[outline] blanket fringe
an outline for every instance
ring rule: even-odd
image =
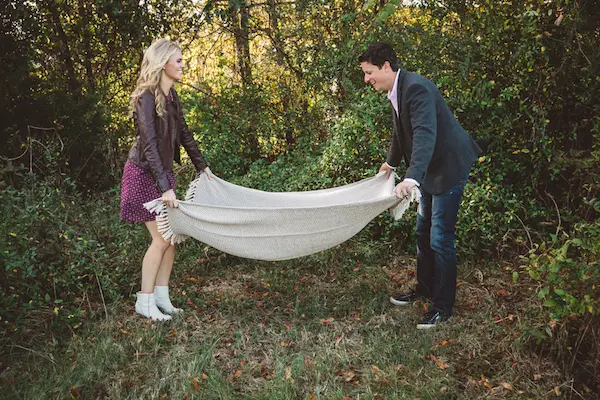
[[[415,202],[419,202],[421,197],[421,193],[418,187],[414,187],[409,195],[401,200],[396,207],[392,208],[391,211],[395,221],[401,219],[404,214],[409,207],[411,203]]]
[[[193,201],[197,190],[199,185],[200,185],[200,179],[203,173],[202,171],[191,183],[190,183],[186,192],[185,199],[185,201]]]
[[[182,243],[187,237],[186,235],[174,233],[169,220],[168,216],[167,207],[160,198],[143,204],[144,206],[149,212],[157,214],[156,219],[158,230],[160,234],[161,234],[165,241],[170,241],[171,245]]]

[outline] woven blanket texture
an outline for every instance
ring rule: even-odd
[[[420,200],[420,191],[415,187],[409,196],[400,201],[393,193],[395,182],[394,178],[386,179],[385,172],[349,185],[322,190],[299,192],[266,192],[232,184],[212,175],[210,181],[204,173],[190,184],[184,201],[179,201],[179,208],[167,208],[159,198],[144,205],[148,210],[156,213],[159,232],[173,244],[181,242],[189,236],[226,253],[246,258],[271,261],[291,259],[316,253],[333,247],[351,238],[379,214],[391,208],[395,219],[399,219],[412,202]]]

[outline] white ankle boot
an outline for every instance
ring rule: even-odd
[[[136,312],[148,318],[158,321],[164,321],[169,320],[173,317],[164,314],[158,309],[155,301],[155,297],[154,293],[146,293],[138,292],[136,296],[137,298],[135,308]]]
[[[168,286],[155,286],[154,291],[154,295],[157,307],[163,312],[167,314],[174,314],[183,312],[183,310],[179,308],[174,307],[171,302],[169,296]]]

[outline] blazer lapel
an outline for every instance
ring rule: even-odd
[[[399,73],[400,74],[398,78],[397,89],[397,93],[398,115],[398,119],[401,114],[402,110],[402,104],[401,100],[402,98],[402,94],[403,84],[407,74],[407,70],[401,69]]]
[[[401,118],[402,112],[402,94],[403,84],[405,79],[407,75],[407,70],[402,69],[398,78],[397,89],[398,115],[393,108],[392,109],[394,130],[397,135],[398,143],[400,146],[401,150],[408,167],[410,160],[409,154],[412,150],[412,139],[411,135],[404,131],[404,130]]]

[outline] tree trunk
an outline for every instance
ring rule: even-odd
[[[84,60],[83,60],[86,73],[86,80],[88,87],[89,91],[94,91],[95,87],[95,83],[94,78],[91,60],[91,54],[92,54],[90,42],[89,17],[89,3],[85,0],[78,0],[79,12],[80,16],[82,20],[82,25],[81,34],[83,42],[84,50]]]
[[[234,0],[229,0],[229,16],[235,40],[237,59],[237,69],[241,76],[243,87],[249,87],[252,83],[251,64],[249,44],[249,29],[248,25],[249,21],[249,11],[247,3],[244,1],[238,8],[236,5]]]
[[[77,95],[80,91],[80,85],[76,78],[75,69],[73,63],[72,55],[69,47],[68,38],[61,24],[58,6],[55,0],[47,0],[48,9],[52,18],[52,20],[55,26],[55,31],[59,40],[59,49],[60,47],[59,55],[63,62],[66,69],[68,91],[72,94]]]

